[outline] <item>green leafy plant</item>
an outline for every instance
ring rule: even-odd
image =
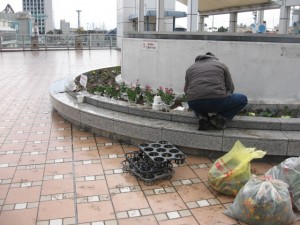
[[[163,89],[162,87],[159,87],[158,92],[158,94],[161,98],[163,102],[167,105],[171,105],[175,98],[175,95],[172,88],[167,88]]]
[[[148,85],[146,85],[144,93],[144,100],[147,104],[151,105],[152,104],[154,100],[154,96],[152,88]]]
[[[127,95],[128,97],[128,101],[132,102],[136,102],[138,99],[141,93],[141,89],[138,79],[135,85],[131,85],[131,87],[127,87],[126,90]]]
[[[130,87],[129,86],[126,90],[127,95],[128,97],[128,101],[132,102],[136,102],[139,94],[136,90],[134,86]]]
[[[105,88],[105,92],[108,97],[113,98],[118,98],[120,94],[119,88],[113,85],[107,85]]]
[[[123,81],[120,85],[120,91],[121,93],[125,93],[126,91],[126,83],[124,82]]]
[[[101,94],[99,95],[103,95],[106,89],[106,87],[102,85],[97,86],[94,90],[94,92],[98,92]]]

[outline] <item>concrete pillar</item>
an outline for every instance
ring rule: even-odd
[[[144,12],[145,11],[144,7],[145,9],[144,4],[145,6],[144,0],[139,0],[139,9],[138,13],[139,11],[138,18],[138,31],[144,31]]]
[[[197,31],[197,27],[198,9],[198,0],[188,0],[187,15],[187,31]]]
[[[157,0],[157,4],[156,19],[156,31],[165,31],[164,18],[164,0]]]
[[[291,7],[285,5],[285,1],[281,1],[284,3],[280,8],[280,13],[279,30],[279,34],[288,34],[289,23],[290,17],[290,11]]]
[[[257,14],[256,23],[262,24],[264,21],[264,12],[262,9],[261,11],[257,11]]]
[[[133,31],[134,25],[133,27],[133,22],[129,20],[129,15],[136,14],[137,14],[137,8],[136,1],[134,0],[128,0],[124,1],[118,0],[117,3],[117,43],[118,47],[122,48],[122,39],[125,33],[130,32],[128,31]]]
[[[199,32],[203,32],[205,27],[204,20],[205,20],[205,16],[203,16],[199,15],[199,19],[198,30]]]
[[[237,31],[237,12],[232,12],[234,13],[230,13],[230,19],[229,28],[229,32],[234,33]]]

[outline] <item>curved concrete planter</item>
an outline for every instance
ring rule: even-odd
[[[87,93],[88,92],[74,93],[66,88],[69,78],[65,78],[50,85],[50,94],[53,107],[57,110],[60,115],[74,124],[87,129],[98,134],[102,135],[132,144],[137,144],[144,141],[151,142],[161,140],[165,140],[177,146],[183,151],[189,154],[205,155],[220,152],[228,152],[236,141],[240,140],[244,145],[267,151],[267,155],[272,156],[300,156],[300,119],[263,118],[261,117],[237,117],[232,121],[228,123],[228,128],[224,130],[212,131],[197,131],[198,121],[194,116],[192,112],[171,110],[171,112],[165,112],[153,110],[149,107],[115,100]],[[85,94],[84,103],[78,104],[75,96],[79,94]]]

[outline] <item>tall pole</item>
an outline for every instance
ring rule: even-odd
[[[81,10],[76,10],[76,11],[78,14],[78,29],[80,29],[80,14]]]

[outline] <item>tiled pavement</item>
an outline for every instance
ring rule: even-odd
[[[157,181],[154,185],[148,186],[128,173],[123,172],[121,162],[124,158],[124,153],[138,148],[86,132],[64,120],[52,109],[49,99],[48,87],[53,81],[70,75],[79,74],[88,70],[120,64],[120,54],[116,51],[99,50],[95,51],[2,52],[0,54],[0,107],[0,225],[69,225],[73,224],[88,225],[133,225],[137,224],[154,225],[181,225],[185,224],[216,225],[227,225],[242,224],[226,216],[222,212],[234,199],[230,197],[220,195],[210,189],[207,183],[207,173],[212,163],[211,159],[195,156],[188,156],[185,164],[181,165],[174,164],[175,173],[170,180]],[[258,174],[262,174],[273,165],[261,162],[254,162],[251,166]]]

